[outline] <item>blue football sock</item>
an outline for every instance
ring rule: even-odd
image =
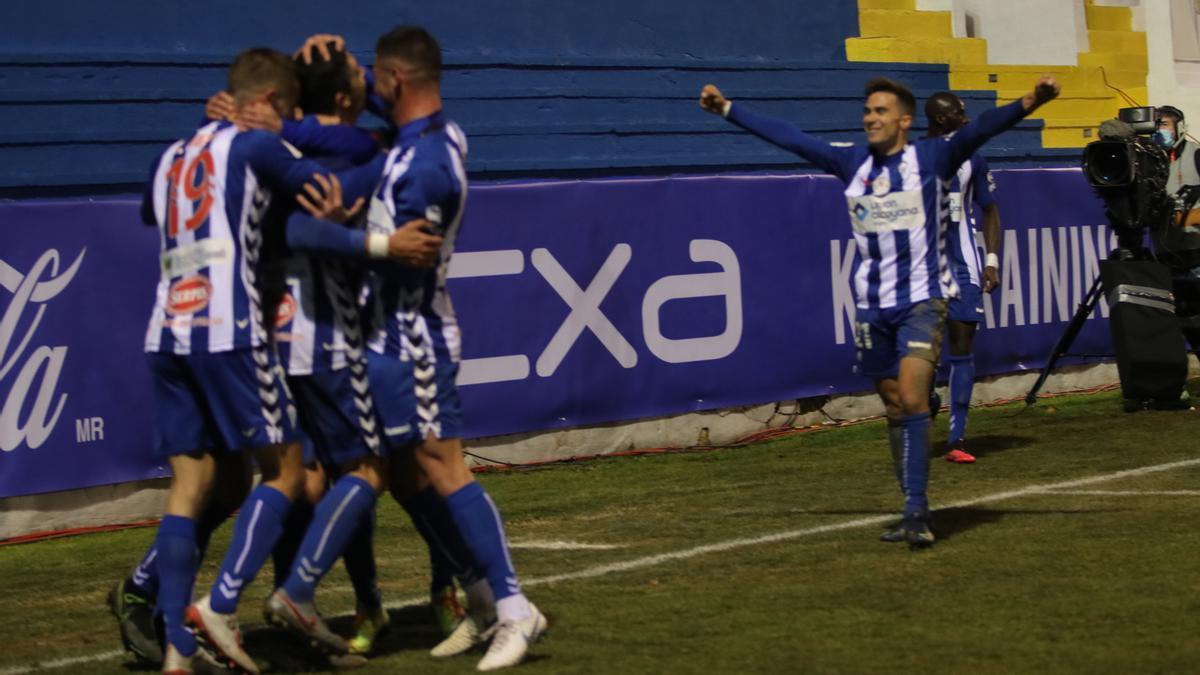
[[[444,499],[431,487],[427,487],[402,504],[429,548],[431,571],[431,592],[437,592],[449,585],[456,579],[465,587],[482,576],[474,557],[467,545]]]
[[[373,538],[376,520],[376,509],[368,509],[360,518],[358,526],[343,550],[343,563],[353,587],[357,603],[367,607],[374,608],[382,606],[381,595],[377,579],[377,569],[373,544]]]
[[[274,572],[274,587],[278,588],[283,584],[289,575],[299,549],[314,515],[314,507],[306,500],[297,500],[292,505],[285,520],[283,529],[272,553],[272,557]]]
[[[904,442],[903,451],[903,486],[905,497],[905,516],[928,512],[928,503],[926,494],[929,472],[929,446],[930,415],[926,412],[901,418]]]
[[[488,583],[497,602],[511,596],[521,595],[521,589],[511,559],[501,517],[496,507],[481,485],[473,481],[445,498],[445,503],[462,537],[477,563],[486,574]]]
[[[131,586],[149,600],[154,601],[159,591],[159,579],[157,565],[157,539],[151,545],[127,581],[127,587]],[[202,561],[212,534],[230,515],[229,510],[210,504],[195,525],[195,543],[198,553],[196,566]]]
[[[290,500],[275,488],[261,484],[252,491],[243,504],[234,525],[233,537],[218,574],[217,581],[210,594],[211,607],[215,612],[227,614],[235,611],[242,591],[254,578],[271,553],[282,531],[284,522],[290,507]]]
[[[158,553],[157,540],[157,535],[141,560],[127,579],[125,586],[126,590],[133,590],[149,600],[157,597],[159,589],[159,581],[156,562]]]
[[[895,476],[898,484],[903,494],[903,459],[904,437],[902,422],[897,419],[888,418],[887,425],[888,425],[889,447],[892,462]]]
[[[969,407],[971,402],[973,385],[975,380],[975,368],[973,355],[969,354],[961,356],[949,356],[951,366],[950,381],[950,417],[949,440],[951,445],[964,439],[966,430]]]
[[[317,584],[341,555],[346,544],[356,530],[364,512],[374,508],[376,497],[375,489],[366,481],[356,476],[348,475],[339,478],[317,506],[313,520],[305,536],[297,555],[297,559],[283,587],[291,598],[298,602],[310,602],[314,597]]]
[[[198,559],[196,544],[196,524],[191,518],[174,515],[165,515],[160,523],[155,544],[159,584],[157,609],[163,616],[166,638],[182,655],[189,656],[195,653],[197,647],[194,636],[184,625],[184,613],[191,600]]]

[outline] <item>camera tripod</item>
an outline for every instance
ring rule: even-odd
[[[1046,364],[1041,371],[1038,378],[1026,396],[1025,401],[1027,407],[1036,403],[1038,393],[1045,383],[1060,358],[1065,355],[1094,309],[1102,294],[1101,285],[1101,279],[1098,275],[1087,293],[1081,301],[1066,329],[1055,344]]]

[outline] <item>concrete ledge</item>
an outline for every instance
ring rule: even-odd
[[[636,449],[669,446],[718,445],[730,443],[756,431],[785,426],[808,426],[832,419],[847,420],[883,415],[882,406],[874,392],[799,400],[570,429],[478,439],[470,443],[468,450],[481,459],[471,458],[471,464],[477,466],[499,462],[517,464],[595,456]],[[0,501],[0,540],[29,533],[134,522],[161,516],[169,479],[157,479],[78,490],[11,498]],[[1050,377],[1042,392],[1049,393],[1096,387],[1118,382],[1117,373],[1113,364],[1065,367]],[[975,404],[1023,397],[1039,374],[1035,371],[980,379],[973,390]],[[941,390],[943,400],[949,400],[946,391]]]
[[[0,499],[0,540],[29,533],[127,523],[161,517],[166,499],[170,479],[163,478],[84,489]]]

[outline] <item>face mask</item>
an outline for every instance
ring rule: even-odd
[[[1174,141],[1174,133],[1166,128],[1157,130],[1155,139],[1160,146],[1167,148],[1173,147]]]

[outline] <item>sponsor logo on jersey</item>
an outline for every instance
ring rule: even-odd
[[[217,265],[232,265],[235,256],[233,242],[229,239],[205,239],[194,243],[174,248],[163,252],[160,257],[160,267],[163,280],[179,276],[195,274],[206,268]]]
[[[855,231],[860,234],[919,229],[925,225],[925,212],[921,190],[890,192],[882,197],[871,195],[856,197],[847,197],[848,208]]]
[[[166,312],[173,316],[184,314],[192,314],[202,310],[208,306],[212,293],[212,287],[207,277],[200,275],[195,275],[178,280],[172,284],[168,292]]]
[[[949,209],[950,217],[952,222],[961,222],[963,215],[963,208],[962,193],[958,192],[951,192],[949,195]]]
[[[288,325],[293,319],[297,311],[297,303],[291,293],[285,293],[281,299],[276,313],[275,324],[275,328],[282,328]]]

